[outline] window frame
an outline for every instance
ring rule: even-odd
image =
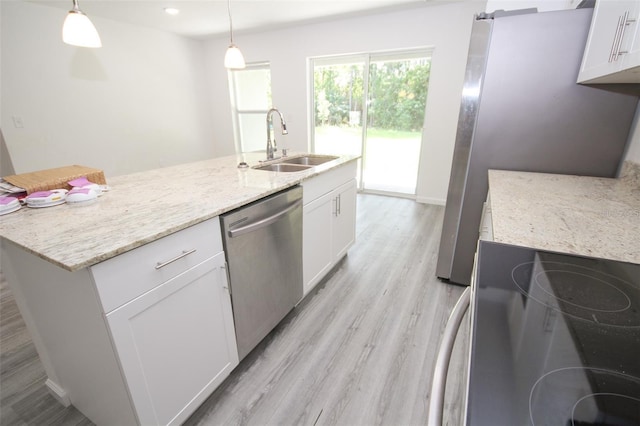
[[[269,74],[269,84],[267,97],[271,100],[272,92],[270,61],[262,61],[264,62],[247,63],[245,68],[236,70],[228,70],[228,74],[229,92],[231,108],[233,137],[235,150],[238,155],[248,151],[243,151],[242,131],[240,123],[242,116],[258,115],[260,114],[266,117],[267,111],[272,107],[268,105],[265,109],[242,109],[238,107],[238,96],[240,92],[238,89],[238,73],[249,71],[263,70],[267,70]]]

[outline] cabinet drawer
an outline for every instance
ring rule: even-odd
[[[90,268],[100,299],[104,312],[109,312],[118,307],[222,251],[222,244],[219,219],[216,217],[157,240],[98,264]]]
[[[304,181],[301,184],[303,188],[303,205],[305,205],[312,201],[333,190],[339,186],[355,178],[357,171],[357,161],[353,161],[351,162]]]

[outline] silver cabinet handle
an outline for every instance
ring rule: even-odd
[[[629,19],[629,12],[627,11],[624,16],[623,19],[623,24],[621,30],[620,39],[618,45],[616,60],[621,55],[626,54],[629,52],[627,51],[621,51],[622,44],[626,30],[626,27],[633,23],[637,21],[634,19]]]
[[[623,22],[623,18],[624,17],[620,16],[616,28],[616,30],[611,48],[609,60],[610,63],[615,61],[617,58],[617,53],[618,41],[619,41],[621,37],[620,36],[622,30]]]
[[[341,195],[337,195],[333,200],[335,205],[334,216],[338,217],[341,213]]]
[[[231,295],[230,276],[230,275],[227,262],[225,262],[224,265],[221,265],[221,270],[222,268],[225,272],[226,276],[226,282],[224,286],[223,284],[223,289],[227,290],[229,293],[229,295]]]
[[[187,251],[182,250],[184,251],[179,255],[167,261],[163,262],[158,262],[155,267],[156,271],[170,264],[195,252],[196,252],[196,249],[192,249]]]
[[[625,30],[627,15],[628,17],[628,12],[625,12],[624,14],[619,21],[620,29],[618,39],[616,43],[615,53],[614,57],[614,61],[617,61],[622,43]]]
[[[610,54],[609,61],[610,63],[618,60],[619,56],[623,55],[628,53],[628,51],[621,51],[622,44],[624,39],[624,36],[626,31],[626,27],[633,23],[638,21],[635,19],[629,19],[629,11],[626,11],[623,15],[619,17],[618,23],[616,29]]]
[[[427,426],[441,426],[442,422],[443,408],[447,373],[451,356],[457,333],[465,313],[470,305],[470,296],[471,288],[467,287],[456,304],[447,322],[436,360],[433,377],[429,403],[428,419]]]

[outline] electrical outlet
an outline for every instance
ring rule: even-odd
[[[15,128],[22,128],[24,127],[22,117],[18,116],[12,116],[12,118],[14,125]]]

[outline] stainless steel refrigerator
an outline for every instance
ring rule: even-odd
[[[638,101],[636,96],[614,92],[597,87],[576,84],[577,77],[592,16],[592,8],[562,11],[476,18],[473,25],[452,166],[436,272],[438,277],[463,285],[469,285],[479,229],[482,206],[488,190],[487,169],[496,169],[608,177],[617,176]]]

